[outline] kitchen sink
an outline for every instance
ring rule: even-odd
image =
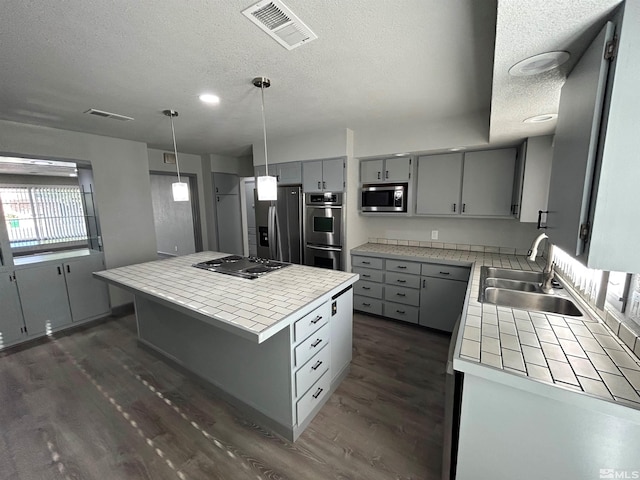
[[[488,287],[484,289],[484,302],[507,307],[551,313],[568,316],[583,316],[582,312],[578,309],[574,302],[566,298],[554,295],[513,290],[509,289],[492,287]]]
[[[543,293],[540,284],[538,283],[523,281],[501,278],[486,278],[483,283],[484,287],[493,287],[528,292],[532,292]],[[529,271],[524,273],[530,273]]]
[[[493,267],[489,267],[483,266],[481,272],[482,278],[493,278],[510,280],[523,282],[542,283],[543,279],[543,275],[542,272],[536,272],[519,270],[515,270]]]

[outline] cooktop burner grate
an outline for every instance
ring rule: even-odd
[[[212,272],[221,273],[249,279],[253,279],[290,265],[286,263],[272,260],[255,257],[244,257],[236,255],[227,256],[198,263],[193,265],[194,267],[206,270]]]

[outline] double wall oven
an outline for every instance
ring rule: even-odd
[[[312,266],[337,270],[343,269],[344,224],[343,193],[311,193],[306,195],[305,228],[305,264]]]

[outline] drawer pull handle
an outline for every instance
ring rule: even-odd
[[[311,322],[312,324],[316,324],[324,317],[320,316],[318,316],[313,320]]]
[[[369,303],[364,303],[363,301],[362,305],[368,307],[372,305]]]
[[[408,266],[400,265],[398,266],[397,267],[397,268],[402,269],[406,269],[407,267]]]
[[[404,293],[396,293],[396,295],[401,297],[405,297],[407,295]]]
[[[362,286],[362,289],[365,290],[370,290],[371,288],[366,286]]]
[[[368,274],[362,274],[362,277],[365,278],[369,278],[372,276]]]
[[[405,314],[406,312],[403,310],[396,310],[397,313],[401,314]]]
[[[314,371],[318,369],[323,363],[322,361],[317,361],[317,363],[312,367],[311,367]]]
[[[451,272],[446,272],[440,271],[439,273],[442,275],[449,275],[450,273]]]
[[[363,261],[360,263],[367,265],[368,265],[372,262],[367,261]]]
[[[322,342],[322,339],[318,338],[315,342],[311,344],[311,347],[315,348],[316,347]]]
[[[406,283],[406,280],[397,279],[397,282],[400,283]]]
[[[313,396],[312,394],[313,398],[317,399],[323,391],[323,389],[322,388],[318,388],[318,389],[314,395]]]

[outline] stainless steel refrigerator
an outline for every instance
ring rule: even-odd
[[[254,189],[257,244],[257,257],[299,264],[303,264],[303,218],[303,198],[300,186],[278,186],[277,201],[258,201],[256,192]]]

